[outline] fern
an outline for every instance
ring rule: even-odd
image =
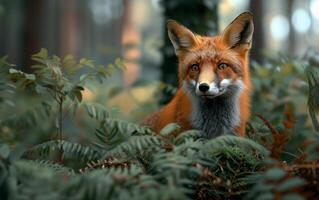
[[[0,58],[0,108],[3,109],[9,106],[13,107],[15,105],[13,99],[13,95],[16,91],[16,86],[13,84],[8,76],[8,72],[10,67],[12,66],[7,60],[7,56],[5,56]]]
[[[121,120],[110,118],[108,118],[104,120],[101,125],[103,129],[109,129],[116,128],[118,132],[123,133],[125,133],[129,135],[150,135],[155,133],[150,129],[151,128],[141,126],[133,123],[128,122]]]
[[[37,106],[20,114],[13,114],[13,115],[2,120],[0,120],[0,124],[5,125],[11,127],[21,127],[30,128],[36,126],[39,122],[40,121],[46,119],[50,119],[52,110],[50,104],[44,102],[39,106]]]
[[[319,111],[319,76],[317,72],[309,67],[307,71],[307,76],[309,89],[308,102],[308,110],[314,127],[317,132],[319,132],[319,123],[316,115]],[[319,65],[319,63],[316,64]]]
[[[130,176],[135,177],[140,175],[143,174],[143,170],[142,170],[141,166],[140,166],[136,164],[130,164],[125,167],[124,166],[120,167],[114,164],[114,166],[106,166],[104,169],[102,166],[102,168],[86,172],[87,173],[99,173],[101,176],[102,172],[104,176],[108,175],[115,176],[113,175]]]
[[[10,193],[9,199],[29,199],[33,198],[38,199],[59,199],[60,195],[58,191],[64,184],[64,182],[61,182],[62,178],[66,176],[65,174],[57,174],[53,169],[39,165],[33,162],[21,160],[14,162],[12,168],[11,172],[11,176],[14,176],[15,178],[10,180],[10,184],[9,186],[12,193]],[[35,187],[38,190],[34,190]]]
[[[28,160],[28,162],[41,168],[44,167],[44,168],[48,168],[52,169],[55,173],[64,173],[68,175],[75,175],[75,173],[73,169],[57,163],[51,162],[53,161],[43,160]]]
[[[249,139],[248,139],[241,137],[229,135],[224,135],[216,138],[207,142],[203,147],[202,149],[202,153],[208,152],[210,148],[211,149],[214,149],[227,146],[237,146],[247,150],[248,151],[256,151],[263,156],[265,156],[269,155],[269,151],[261,145]]]
[[[95,103],[87,103],[83,102],[82,106],[83,106],[90,117],[95,119],[99,121],[102,121],[111,116],[109,112],[103,105]]]
[[[146,127],[142,127],[136,124],[131,123],[116,119],[110,118],[106,118],[100,123],[100,127],[95,131],[95,135],[99,141],[95,143],[98,147],[103,148],[107,150],[109,150],[129,139],[131,135],[150,135],[155,134],[150,129]]]
[[[171,123],[167,125],[160,131],[159,135],[160,134],[162,136],[167,137],[172,135],[172,134],[180,129],[180,126],[178,124],[174,123]]]
[[[251,184],[247,182],[247,177],[252,173],[260,170],[263,163],[262,158],[268,155],[268,151],[260,145],[250,140],[229,135],[221,136],[207,141],[200,146],[196,155],[197,159],[196,161],[204,170],[200,180],[198,194],[203,199],[209,198],[214,199],[236,199],[244,193],[246,193]],[[243,171],[239,170],[242,168],[246,169]],[[226,195],[223,191],[227,191]]]
[[[176,124],[169,124],[157,134],[147,127],[113,118],[110,110],[99,104],[82,102],[82,92],[88,80],[105,81],[115,70],[124,68],[123,62],[119,59],[107,67],[95,64],[92,60],[82,59],[78,62],[70,55],[60,58],[49,54],[47,50],[43,49],[32,57],[35,62],[34,73],[29,74],[19,70],[8,63],[5,58],[0,59],[0,108],[7,108],[18,89],[27,89],[25,94],[35,93],[45,100],[44,104],[38,105],[21,114],[16,114],[1,118],[0,127],[1,135],[24,132],[33,133],[35,129],[42,134],[52,131],[55,118],[60,140],[51,140],[27,149],[21,159],[19,151],[23,151],[18,142],[8,145],[0,144],[0,199],[134,199],[138,200],[149,199],[257,199],[277,197],[302,199],[298,191],[309,189],[313,193],[310,199],[316,199],[317,195],[314,175],[318,168],[316,162],[318,155],[318,137],[309,137],[309,129],[296,128],[295,132],[290,128],[281,128],[281,106],[289,102],[289,98],[279,98],[284,100],[265,106],[275,117],[268,122],[272,132],[284,133],[293,137],[303,136],[312,141],[305,151],[298,147],[302,154],[294,165],[288,165],[293,161],[278,157],[276,164],[270,162],[266,136],[270,134],[268,129],[252,125],[252,134],[258,139],[251,139],[227,135],[211,139],[202,138],[200,131],[192,130],[181,133],[176,137],[172,136],[180,127]],[[269,94],[273,98],[287,92],[286,87],[291,81],[289,76],[278,90],[265,92],[263,88],[268,88],[274,82],[282,82],[284,71],[295,70],[300,64],[284,59],[267,68],[257,65],[256,72],[260,74],[275,74],[279,65],[282,70],[268,82],[259,83],[255,80],[258,95]],[[86,145],[61,139],[64,132],[68,133],[72,126],[65,131],[63,125],[68,125],[73,116],[66,117],[72,110],[76,116],[75,124],[87,125],[86,121],[82,124],[82,119],[96,122],[90,128],[98,124],[95,133],[96,141],[92,145],[84,138]],[[312,72],[307,74],[310,92],[308,104],[310,113],[313,117],[316,111],[318,76]],[[295,122],[295,116],[292,111],[283,125],[298,126],[299,122]],[[50,131],[38,130],[43,121],[50,123]],[[84,128],[76,137],[89,134]],[[276,139],[278,145],[282,145],[283,149],[287,143]],[[307,152],[312,156],[302,157]],[[301,165],[305,161],[310,163]],[[301,141],[298,137],[297,144]],[[315,128],[316,123],[313,118]]]
[[[85,161],[86,162],[92,160],[97,160],[101,158],[101,153],[98,151],[88,146],[83,146],[77,143],[72,143],[67,141],[61,140],[50,140],[52,141],[45,142],[36,146],[35,146],[26,152],[26,155],[30,155],[35,154],[41,156],[46,156],[55,151],[61,151],[62,154],[68,158]]]
[[[282,199],[290,199],[287,197],[295,197],[292,199],[301,199],[299,200],[305,199],[297,193],[292,193],[293,189],[299,188],[306,184],[303,180],[298,177],[292,177],[283,170],[277,167],[273,167],[263,172],[249,177],[248,182],[251,182],[253,185],[252,189],[249,192],[245,197],[245,199],[262,199],[266,198],[273,199],[276,197]]]
[[[174,144],[179,144],[183,143],[186,139],[192,138],[196,140],[197,139],[199,139],[201,135],[201,131],[197,130],[188,130],[190,131],[186,131],[181,133],[175,138],[174,139]]]
[[[143,154],[148,154],[155,150],[160,148],[162,143],[160,139],[158,137],[154,136],[144,135],[146,136],[132,136],[126,141],[121,143],[114,148],[105,152],[104,156],[105,158],[114,156],[119,157],[123,157],[121,156],[128,157],[135,157],[139,156]]]

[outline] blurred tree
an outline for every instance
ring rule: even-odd
[[[212,35],[218,33],[218,4],[219,0],[199,0],[195,1],[191,0],[162,0],[161,3],[164,10],[164,20],[172,19],[176,20],[198,34]],[[163,57],[163,61],[161,67],[161,81],[165,83],[170,84],[177,86],[177,59],[174,53],[174,49],[173,48],[166,32],[166,26],[165,28],[164,41],[164,45],[161,50]],[[164,92],[163,97],[160,101],[161,105],[166,103],[171,99],[171,95]]]
[[[71,52],[76,55],[77,55],[78,41],[78,37],[79,27],[78,23],[80,23],[81,17],[78,10],[75,0],[70,0],[68,1],[60,1],[59,8],[60,14],[61,12],[60,30],[60,37],[62,37],[63,41],[61,44],[60,49],[60,54],[63,55],[67,54]]]
[[[96,61],[105,63],[120,56],[121,36],[122,29],[121,25],[123,12],[122,6],[123,0],[114,1],[110,0],[82,0],[78,1],[74,0],[66,1],[61,0],[51,1],[47,1],[35,0],[31,2],[23,0],[0,0],[0,55],[8,55],[11,62],[15,63],[28,73],[32,70],[29,67],[32,63],[29,56],[36,52],[42,47],[48,48],[53,54],[62,56],[69,53],[78,58],[85,56],[96,59]]]
[[[293,55],[297,52],[295,52],[296,37],[296,33],[293,27],[292,20],[288,20],[289,22],[290,28],[291,26],[289,33],[289,37],[288,42],[289,40],[288,47],[288,52],[292,55]],[[286,0],[286,15],[288,19],[292,19],[292,17],[294,9],[295,1],[293,0]]]
[[[263,50],[265,46],[264,41],[264,30],[263,28],[264,24],[263,22],[264,16],[263,1],[250,0],[250,11],[253,13],[254,17],[254,24],[255,28],[254,31],[253,44],[251,52],[250,52],[252,60],[254,60],[258,62],[262,62],[263,60],[262,50]]]
[[[23,55],[21,54],[19,50],[24,48],[24,44],[22,38],[22,37],[26,37],[26,31],[22,27],[22,20],[26,20],[25,13],[26,15],[25,8],[25,4],[20,2],[20,0],[14,0],[8,1],[4,0],[0,0],[0,3],[3,10],[2,14],[0,17],[0,55],[10,55],[9,60],[14,61],[17,65],[22,66]]]
[[[141,51],[140,53],[141,34],[139,28],[134,21],[133,11],[133,1],[129,0],[124,0],[123,4],[124,10],[126,12],[123,13],[122,22],[122,36],[121,40],[123,49],[122,51],[123,56],[126,61],[126,69],[123,73],[123,82],[125,86],[128,86],[132,84],[137,80],[140,72],[140,66],[138,65],[138,61],[140,57]]]
[[[45,1],[39,0],[34,0],[33,3],[27,3],[25,4],[26,8],[25,24],[25,35],[24,39],[25,51],[23,59],[24,63],[24,69],[26,72],[30,72],[31,70],[30,68],[25,66],[31,66],[32,62],[29,58],[32,54],[36,53],[41,47],[40,43],[42,30],[41,32],[38,27],[41,27],[43,18],[38,16],[42,16],[44,15],[43,11]]]

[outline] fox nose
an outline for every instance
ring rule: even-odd
[[[208,91],[209,89],[209,85],[206,83],[202,83],[200,84],[198,89],[202,92],[204,93]]]

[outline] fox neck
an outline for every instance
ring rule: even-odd
[[[232,88],[232,91],[227,95],[216,97],[212,99],[204,99],[198,96],[193,92],[194,90],[190,84],[184,84],[183,87],[190,99],[192,107],[190,119],[190,123],[193,127],[202,131],[204,136],[210,138],[218,136],[222,134],[226,131],[233,133],[234,129],[238,126],[240,122],[240,118],[239,99],[242,88],[238,87]]]

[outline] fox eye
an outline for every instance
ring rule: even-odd
[[[194,71],[198,71],[199,69],[199,64],[192,64],[190,67],[191,70]]]
[[[220,70],[225,69],[229,66],[225,63],[222,63],[218,65],[218,69]]]

